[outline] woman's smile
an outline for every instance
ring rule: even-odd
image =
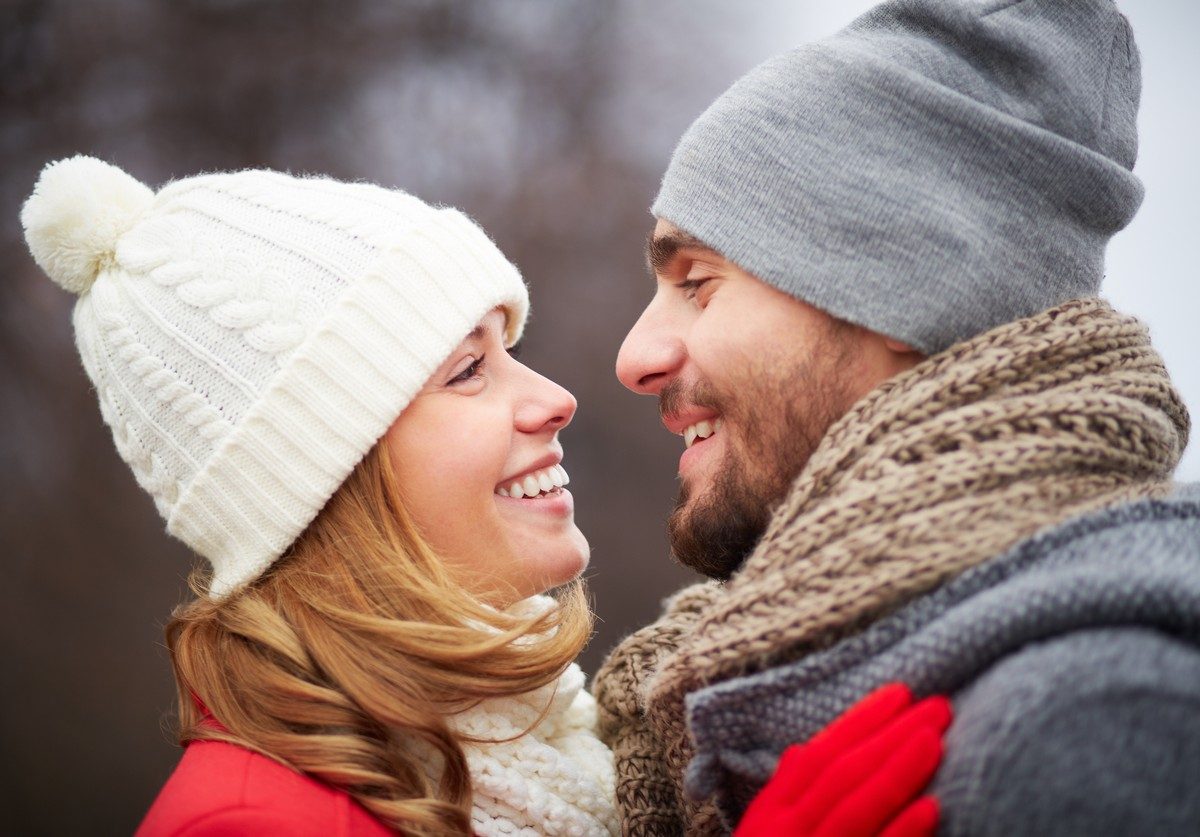
[[[411,493],[408,509],[439,553],[463,572],[464,581],[484,595],[503,589],[505,596],[525,597],[562,584],[577,576],[588,565],[588,544],[574,522],[574,506],[558,434],[574,417],[576,402],[569,392],[524,366],[509,353],[504,341],[505,312],[496,309],[484,318],[472,334],[447,359],[388,432],[388,441],[403,484],[421,484],[426,474],[439,473],[445,477],[437,491]]]
[[[529,513],[550,515],[557,517],[568,518],[573,516],[574,506],[573,495],[566,489],[562,487],[554,487],[548,492],[541,493],[532,497],[524,497],[520,498],[496,494],[497,505],[502,509],[519,513]]]

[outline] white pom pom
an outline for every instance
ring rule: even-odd
[[[117,167],[91,157],[77,156],[49,164],[44,168],[32,194],[24,205],[21,216],[27,243],[38,265],[57,283],[72,293],[81,294],[87,290],[102,269],[112,264],[118,238],[132,227],[154,200],[153,191]]]

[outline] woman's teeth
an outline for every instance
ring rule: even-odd
[[[525,476],[522,480],[515,481],[506,487],[498,487],[495,492],[501,496],[510,497],[517,499],[530,498],[553,491],[569,484],[569,477],[562,465],[555,465]]]
[[[705,420],[692,425],[684,429],[683,434],[685,441],[685,445],[688,449],[694,444],[697,439],[704,439],[709,437],[719,430],[723,423],[723,418],[717,418],[711,421]]]

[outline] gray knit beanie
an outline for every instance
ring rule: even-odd
[[[702,240],[757,277],[825,311],[932,353],[1006,322],[1030,315],[1065,300],[1099,292],[1106,241],[1129,222],[1142,200],[1142,184],[1131,172],[1137,153],[1136,114],[1140,96],[1140,60],[1129,25],[1110,0],[892,0],[868,12],[840,33],[768,60],[739,80],[693,123],[674,152],[651,212]]]

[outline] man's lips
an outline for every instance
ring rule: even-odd
[[[671,433],[682,436],[687,428],[704,421],[711,421],[721,416],[717,410],[696,408],[690,410],[669,414],[661,414],[662,425]]]
[[[707,459],[721,456],[720,451],[724,444],[723,419],[717,418],[716,429],[709,431],[705,437],[701,438],[692,435],[692,425],[685,430],[685,440],[686,448],[680,456],[678,472],[681,477],[691,471]]]

